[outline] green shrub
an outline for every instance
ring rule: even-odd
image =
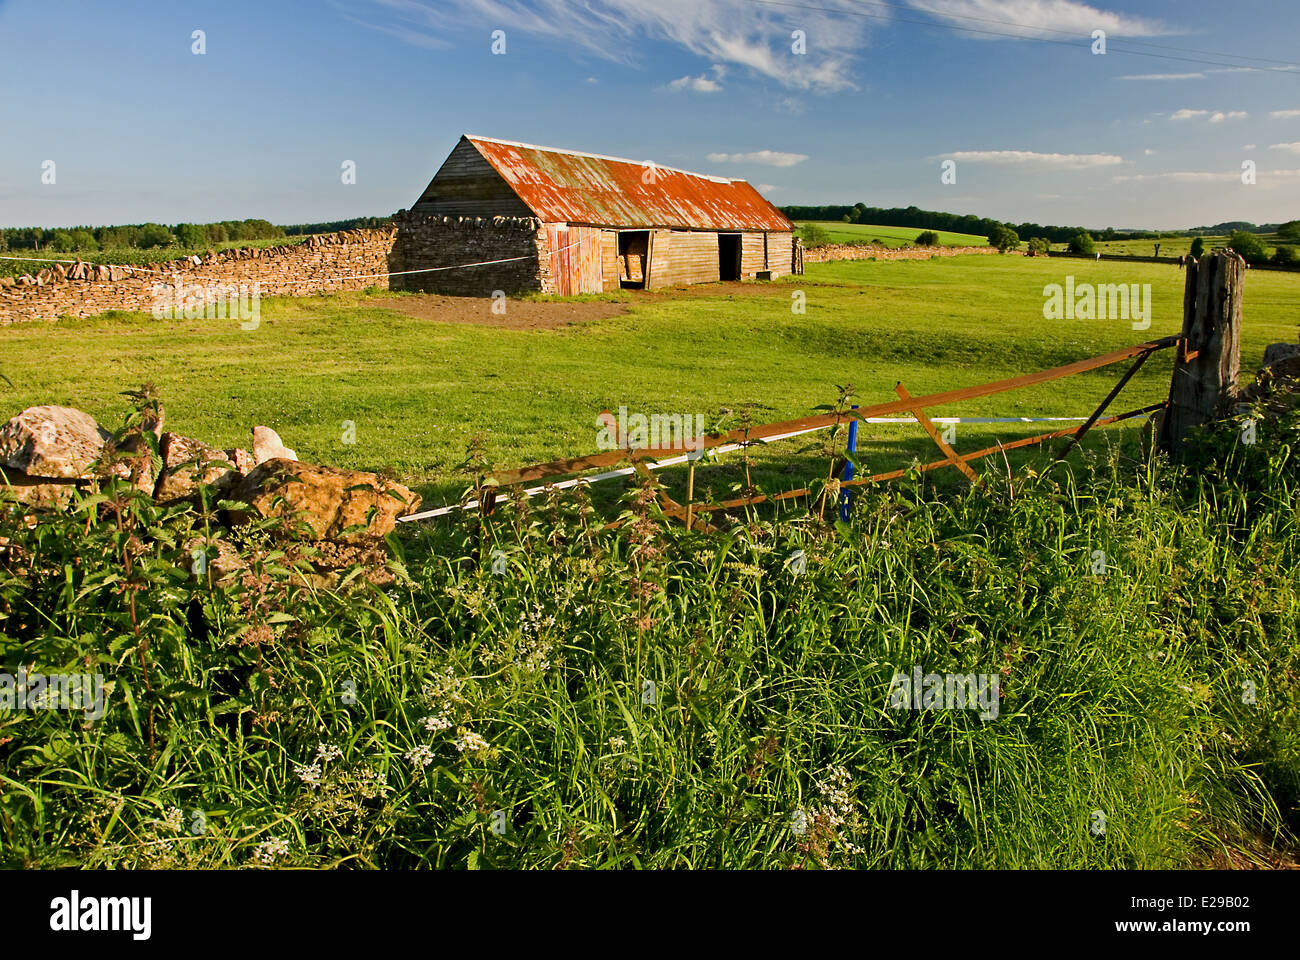
[[[1205,253],[1205,243],[1203,237],[1197,236],[1192,241],[1190,249],[1190,256],[1199,259]]]
[[[924,247],[940,245],[940,239],[938,234],[933,231],[924,231],[917,236],[915,240],[915,245]]]
[[[1069,251],[1073,253],[1089,255],[1096,253],[1095,243],[1091,234],[1085,231],[1080,231],[1071,238],[1069,242]]]
[[[1001,254],[1018,248],[1020,240],[1015,230],[1005,226],[996,227],[989,235],[988,240],[989,245],[995,247]]]
[[[1278,245],[1275,249],[1272,259],[1273,263],[1281,265],[1294,265],[1300,262],[1300,249],[1294,246],[1286,245]]]

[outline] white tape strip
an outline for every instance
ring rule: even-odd
[[[1084,422],[1087,417],[933,417],[931,423],[972,423]],[[635,468],[623,468],[589,476],[549,484],[555,490],[566,489],[582,484],[588,484],[636,473]],[[471,511],[479,508],[479,502],[475,500],[461,505],[452,505],[396,518],[398,522],[410,522],[444,516],[460,510]],[[736,451],[748,445],[771,443],[829,428],[816,427],[743,443],[727,444],[711,449],[718,454]],[[693,459],[700,459],[701,454],[688,454],[656,461],[647,461],[646,465],[651,471],[681,464]],[[881,424],[918,423],[915,417],[897,418],[864,418],[861,422]],[[548,488],[544,485],[525,489],[524,494],[530,498],[544,492]]]

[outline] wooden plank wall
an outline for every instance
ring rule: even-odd
[[[607,291],[621,289],[620,276],[620,266],[617,253],[618,232],[614,230],[601,230],[601,249],[602,283],[603,289]]]
[[[671,254],[674,234],[669,229],[653,230],[651,236],[650,262],[648,266],[649,276],[646,289],[656,289],[672,285],[674,281],[671,274]]]
[[[741,279],[752,279],[757,272],[768,269],[765,257],[764,234],[760,232],[741,234]]]
[[[411,213],[425,215],[481,217],[506,216],[529,217],[534,214],[514,191],[468,140],[462,140],[443,164],[420,198],[411,208]]]
[[[597,293],[604,289],[601,254],[602,238],[600,228],[572,226],[562,224],[546,224],[546,233],[550,256],[551,275],[555,293],[568,296],[583,293]]]
[[[719,245],[717,232],[674,231],[671,235],[671,248],[669,262],[670,282],[674,284],[687,284],[719,281]]]

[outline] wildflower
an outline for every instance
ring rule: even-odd
[[[434,759],[433,753],[428,745],[421,744],[406,753],[405,757],[408,762],[423,769],[432,763]]]
[[[319,762],[315,762],[309,765],[304,765],[294,764],[294,770],[295,774],[302,782],[310,787],[319,786],[322,774],[322,769]]]
[[[337,745],[325,743],[320,743],[317,748],[316,760],[322,763],[341,758],[343,754],[342,750]]]
[[[609,738],[608,743],[611,751],[620,751],[625,749],[627,745],[626,740],[620,736],[618,736]]]
[[[454,741],[455,748],[462,753],[477,753],[487,750],[490,745],[484,738],[475,732],[469,731],[462,727],[458,731],[458,735]]]
[[[442,731],[451,728],[451,720],[442,715],[431,715],[424,718],[423,723],[424,728],[427,732],[434,733]]]
[[[253,858],[256,862],[264,866],[273,866],[277,858],[288,856],[288,841],[277,838],[271,838],[257,845],[254,851]]]

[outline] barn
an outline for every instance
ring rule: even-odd
[[[526,218],[539,224],[535,240],[539,268],[527,287],[567,295],[623,289],[651,289],[683,284],[775,277],[802,270],[791,221],[745,180],[708,176],[650,163],[465,135],[450,154],[408,214],[412,220],[442,222],[476,217],[479,222],[520,222]]]

